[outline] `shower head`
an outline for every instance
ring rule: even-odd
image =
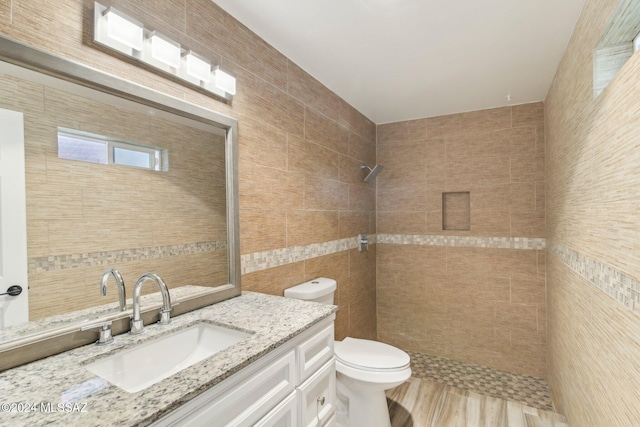
[[[372,168],[365,164],[361,165],[361,169],[367,169],[369,172],[365,178],[364,177],[364,182],[368,183],[369,182],[370,182],[382,171],[384,167],[381,165],[376,165]]]

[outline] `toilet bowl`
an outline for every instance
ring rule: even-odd
[[[336,361],[337,389],[338,398],[336,418],[338,426],[363,427],[390,427],[390,422],[386,399],[385,391],[404,383],[411,375],[409,355],[403,351],[390,345],[374,341],[347,337],[342,341],[336,341],[334,346]],[[337,286],[335,279],[319,278],[284,290],[285,297],[328,303],[333,303],[333,296]]]

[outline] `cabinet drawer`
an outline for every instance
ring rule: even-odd
[[[281,357],[252,374],[251,379],[234,386],[215,399],[199,401],[197,406],[187,404],[190,408],[177,414],[171,414],[158,425],[185,426],[193,427],[230,426],[251,426],[266,414],[295,389],[295,352],[291,350]],[[194,402],[198,397],[189,403]]]
[[[298,379],[300,385],[303,382],[313,373],[333,357],[334,351],[334,325],[332,324],[296,347],[298,359]]]
[[[294,390],[288,397],[269,413],[256,423],[254,427],[296,427],[298,411],[297,413],[298,404],[296,398],[296,393]]]
[[[297,390],[298,400],[300,405],[299,409],[298,424],[300,426],[319,427],[328,422],[335,412],[336,394],[336,384],[335,361],[333,358],[315,373],[304,383]]]

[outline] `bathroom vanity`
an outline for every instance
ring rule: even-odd
[[[0,395],[13,409],[2,414],[2,422],[13,426],[72,425],[111,426],[115,425],[136,426],[226,426],[327,426],[334,425],[335,401],[335,372],[333,350],[333,322],[336,306],[301,301],[248,292],[240,296],[177,317],[168,325],[149,324],[142,335],[118,335],[112,344],[101,346],[92,344],[0,373]],[[203,322],[210,323],[246,333],[248,337],[205,359],[137,392],[129,393],[87,370],[88,365],[139,346],[167,335]],[[154,357],[162,360],[162,353]]]

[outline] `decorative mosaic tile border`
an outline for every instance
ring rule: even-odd
[[[71,254],[55,255],[44,257],[36,257],[28,259],[28,272],[32,273],[98,266],[104,266],[117,264],[125,262],[164,258],[167,257],[210,252],[221,250],[226,250],[227,245],[226,241],[211,241],[207,242],[200,242],[177,245],[167,245],[128,249],[109,251],[92,252],[81,254]]]
[[[509,249],[540,250],[546,249],[545,238],[529,238],[517,237],[513,238],[505,237],[485,237],[463,236],[425,235],[380,234],[377,234],[377,243],[395,244],[462,247],[494,248]]]
[[[640,315],[640,281],[635,279],[608,265],[584,255],[563,245],[552,242],[549,246],[549,253],[557,258],[572,270],[586,279],[599,289],[621,304]]]
[[[357,237],[353,237],[321,243],[286,248],[242,255],[241,260],[242,269],[241,270],[242,274],[246,274],[288,264],[357,248]],[[376,244],[376,235],[368,235],[369,244]]]
[[[506,400],[513,401],[535,408],[550,411],[554,410],[549,388],[545,380],[494,369],[421,353],[409,352],[411,361],[412,376],[418,378],[451,386]]]

